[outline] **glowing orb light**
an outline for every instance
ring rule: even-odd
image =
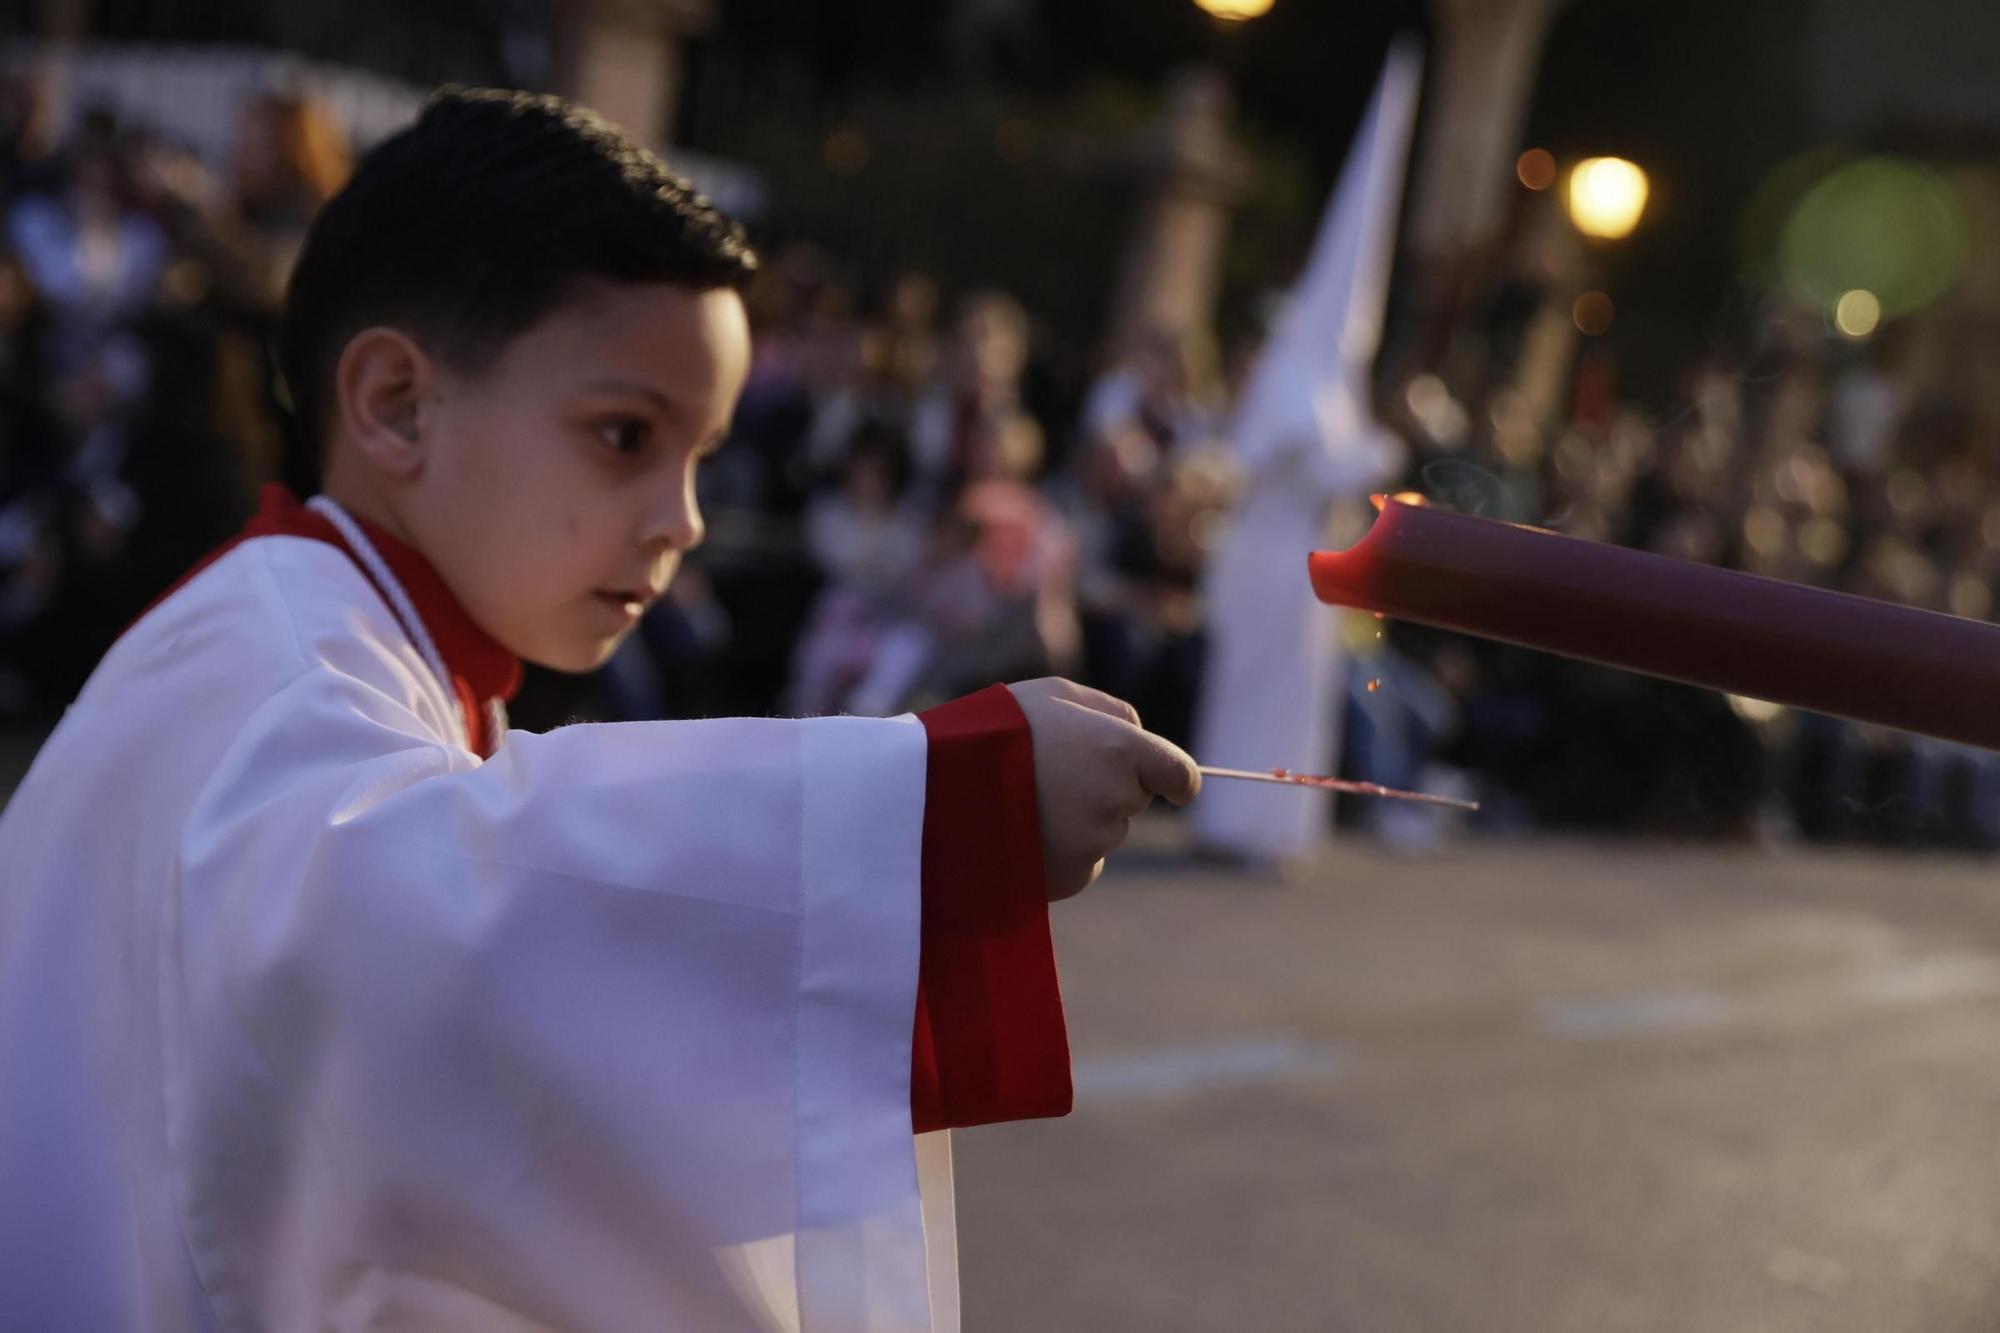
[[[1786,280],[1796,295],[1820,309],[1835,309],[1837,324],[1850,336],[1866,336],[1848,327],[1849,321],[1862,322],[1872,300],[1875,319],[1905,314],[1937,299],[1956,283],[1968,259],[1969,229],[1961,201],[1950,183],[1920,163],[1876,156],[1850,162],[1828,173],[1801,198],[1783,229],[1778,254]]]
[[[1567,202],[1573,222],[1586,235],[1607,240],[1626,238],[1637,226],[1646,204],[1650,186],[1645,172],[1632,162],[1617,157],[1599,157],[1582,160],[1571,170]]]
[[[1213,17],[1224,22],[1240,22],[1260,17],[1270,10],[1275,0],[1194,0],[1198,6]]]

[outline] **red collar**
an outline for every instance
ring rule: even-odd
[[[522,684],[521,660],[483,630],[469,615],[423,554],[376,525],[355,515],[357,522],[406,592],[454,679],[453,683],[479,728],[491,701],[510,699]],[[262,487],[259,510],[242,533],[243,538],[288,535],[324,541],[354,556],[331,523],[278,484]]]

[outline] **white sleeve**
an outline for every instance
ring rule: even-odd
[[[386,696],[323,672],[304,678],[255,717],[199,799],[186,831],[162,949],[169,1136],[192,1254],[222,1324],[248,1327],[903,1330],[933,1328],[907,1086],[917,973],[925,733],[915,719],[744,720],[578,726],[542,736],[518,733],[486,764],[436,742]]]

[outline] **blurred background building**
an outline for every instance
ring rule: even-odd
[[[57,713],[119,629],[242,517],[256,485],[280,473],[284,418],[269,383],[266,337],[304,226],[361,153],[443,81],[556,89],[626,123],[751,226],[767,262],[751,301],[758,351],[732,440],[704,481],[712,537],[630,650],[589,682],[535,679],[522,719],[905,708],[1014,674],[1065,670],[1133,699],[1156,727],[1185,740],[1203,660],[1202,564],[1232,497],[1231,401],[1305,249],[1392,36],[1414,31],[1430,54],[1377,391],[1379,415],[1412,445],[1407,486],[1442,504],[1970,616],[1991,614],[2000,546],[2000,14],[1978,0],[1639,3],[1635,0],[1276,0],[456,0],[435,4],[142,0],[7,0],[0,8],[0,713],[27,739]],[[1346,699],[1349,772],[1386,781],[1463,783],[1482,796],[1489,830],[1564,827],[1992,846],[2000,837],[2000,773],[1989,756],[1396,626],[1378,641],[1368,626]],[[1407,822],[1374,832],[1423,845],[1446,830]]]

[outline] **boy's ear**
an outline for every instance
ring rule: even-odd
[[[421,408],[437,371],[433,361],[415,341],[400,330],[377,325],[361,331],[348,340],[335,366],[334,386],[342,432],[374,468],[393,477],[407,478],[421,470],[425,455]]]

